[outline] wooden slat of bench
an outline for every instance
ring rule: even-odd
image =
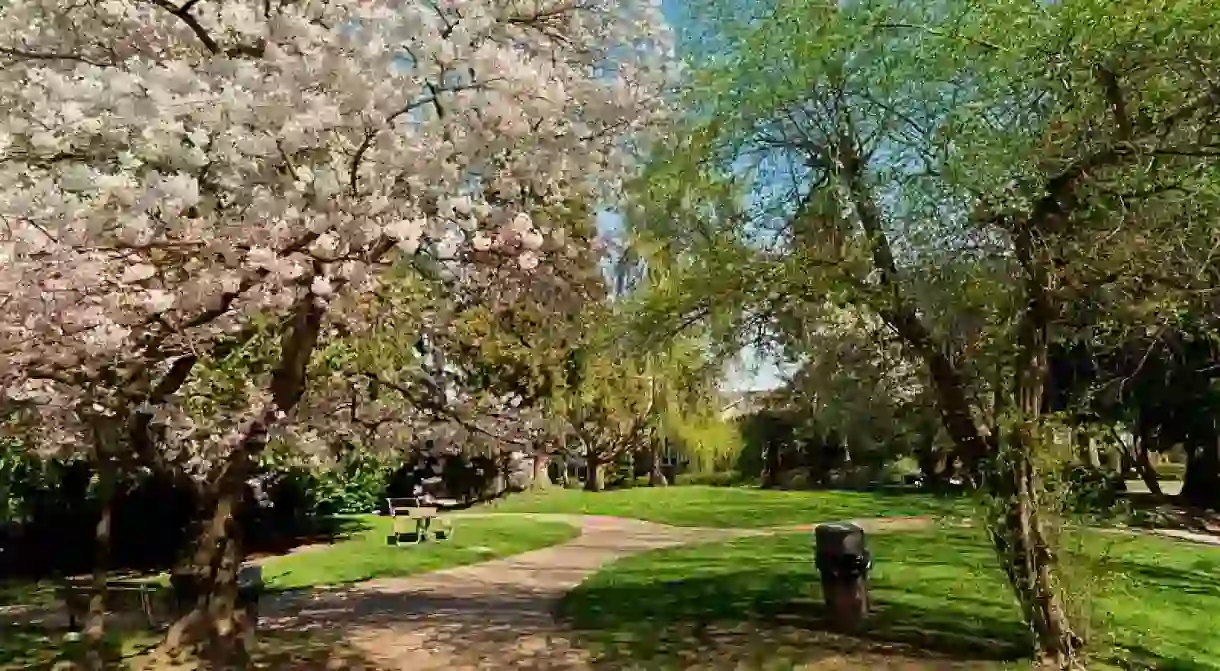
[[[420,507],[418,498],[409,497],[402,498],[387,498],[386,500],[389,513],[392,516],[396,514],[405,512],[408,510]]]
[[[419,508],[409,509],[407,512],[408,516],[412,518],[434,518],[438,516],[438,512],[436,508],[430,507],[423,507]]]

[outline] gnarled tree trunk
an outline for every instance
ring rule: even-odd
[[[604,464],[600,453],[591,451],[586,454],[586,477],[584,489],[590,492],[601,492],[604,488]]]
[[[244,557],[237,518],[245,493],[245,486],[255,460],[265,447],[269,429],[297,404],[304,393],[307,365],[316,345],[326,306],[307,293],[295,304],[292,326],[282,337],[280,361],[271,381],[272,401],[260,409],[250,421],[202,498],[209,512],[189,566],[178,572],[180,585],[188,585],[194,599],[193,608],[172,625],[158,652],[171,657],[192,648],[198,650],[201,658],[219,669],[245,668],[249,663],[248,643],[255,622],[244,622],[237,608],[238,592],[237,575]]]
[[[237,576],[243,557],[237,516],[243,502],[249,454],[243,451],[230,457],[208,498],[212,501],[209,516],[204,523],[188,563],[176,570],[172,579],[177,597],[191,604],[191,608],[171,625],[160,651],[171,658],[185,653],[197,653],[199,657],[220,668],[243,668],[248,662],[247,640],[253,623],[243,622],[237,612],[238,587]]]

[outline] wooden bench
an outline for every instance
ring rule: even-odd
[[[148,581],[124,579],[111,579],[106,582],[105,610],[111,615],[124,616],[138,615],[142,626],[155,629],[188,612],[195,604],[194,590],[184,585],[173,587]],[[70,579],[56,588],[57,597],[67,608],[70,629],[74,630],[87,618],[93,593],[92,579]],[[256,622],[259,597],[264,587],[261,566],[247,566],[240,569],[237,576],[238,594],[238,607],[247,617]]]
[[[172,600],[171,590],[165,586],[138,580],[107,580],[106,585],[106,593],[104,606],[107,612],[116,615],[130,615],[139,614],[143,624],[153,628],[159,615]],[[70,629],[77,630],[79,625],[87,618],[93,593],[92,580],[71,580],[56,587],[56,594],[67,610]]]
[[[431,537],[438,540],[450,539],[453,535],[453,525],[449,518],[440,516],[437,506],[423,506],[418,498],[386,498],[387,509],[392,521],[392,534],[388,539],[391,544],[396,544],[406,535],[411,543],[417,543],[427,540]]]

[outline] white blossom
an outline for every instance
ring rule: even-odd
[[[106,387],[114,371],[165,370],[166,361],[200,352],[257,324],[283,325],[292,307],[312,295],[338,301],[348,294],[380,290],[377,275],[394,253],[411,255],[438,244],[487,250],[508,221],[525,251],[516,261],[521,268],[537,268],[541,243],[528,210],[568,199],[591,200],[628,177],[654,123],[666,116],[666,95],[673,83],[669,34],[655,5],[639,0],[408,3],[386,0],[273,3],[269,16],[262,2],[201,0],[183,12],[140,0],[10,0],[0,10],[0,222],[0,388],[6,397],[39,396],[37,441],[51,451],[88,441],[79,417],[96,402],[109,410],[130,389]],[[195,377],[156,410],[168,455],[204,472],[271,402],[265,379],[253,376],[229,387]],[[78,374],[80,385],[32,379],[35,369]],[[207,397],[206,413],[185,399]]]

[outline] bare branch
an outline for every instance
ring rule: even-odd
[[[179,7],[166,0],[147,0],[175,16],[188,26],[208,51],[213,54],[220,54],[220,49],[216,41],[210,36],[206,30],[189,12],[197,0],[190,0],[185,4]]]
[[[94,60],[77,54],[46,52],[34,52],[6,47],[0,47],[0,54],[6,55],[15,58],[34,60],[45,60],[49,61],[60,60],[74,61],[97,67],[111,67],[115,63],[108,63]]]

